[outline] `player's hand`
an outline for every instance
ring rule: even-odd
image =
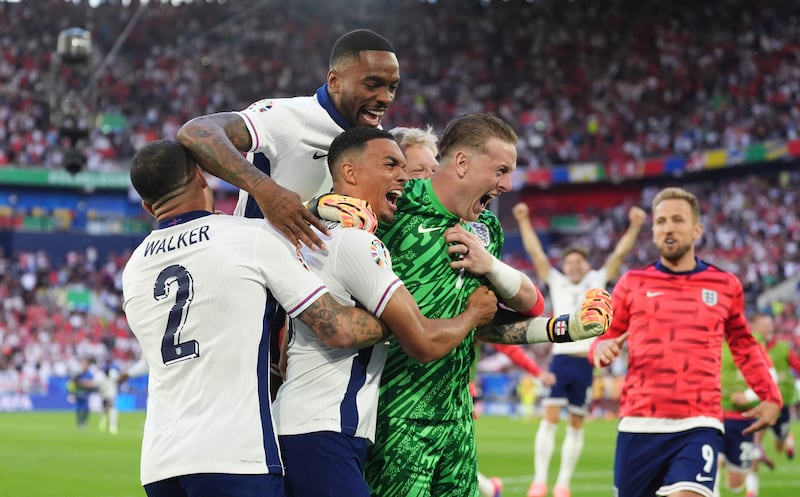
[[[498,301],[494,292],[484,285],[477,288],[469,297],[467,301],[467,307],[465,312],[474,312],[476,315],[476,327],[489,324],[494,318],[497,308]]]
[[[731,401],[734,405],[738,406],[742,406],[748,404],[749,402],[745,393],[743,392],[735,392],[731,394]]]
[[[569,332],[572,340],[579,340],[594,337],[604,334],[608,329],[611,323],[613,315],[613,309],[611,303],[611,295],[605,290],[598,288],[592,288],[586,291],[584,300],[580,308],[576,310],[569,323]]]
[[[374,233],[378,225],[378,221],[372,209],[366,200],[364,200],[349,196],[336,194],[327,194],[311,199],[308,203],[308,208],[310,212],[319,218],[325,220],[339,222],[342,227],[351,227],[365,230]]]
[[[259,191],[258,197],[253,191],[252,193],[266,219],[299,249],[302,243],[313,250],[324,249],[325,245],[311,226],[317,227],[322,233],[328,234],[327,227],[303,205],[298,194],[271,182],[268,191]]]
[[[552,372],[546,371],[542,371],[538,377],[539,381],[545,386],[553,386],[556,382],[556,376]]]
[[[757,420],[742,431],[742,433],[746,435],[763,429],[776,423],[781,411],[781,406],[775,403],[766,401],[763,401],[751,409],[742,413],[745,417],[757,417]]]
[[[613,339],[598,341],[593,352],[593,363],[594,367],[599,368],[605,367],[611,364],[615,358],[619,355],[622,345],[627,339],[629,335],[629,331]]]
[[[485,275],[491,271],[494,263],[494,258],[486,249],[480,238],[476,235],[468,231],[458,223],[444,231],[443,235],[447,244],[447,251],[452,261],[449,266],[454,269],[464,269],[474,275]]]
[[[520,202],[512,207],[512,214],[517,222],[525,221],[529,221],[529,208],[526,203]]]
[[[629,222],[632,226],[636,226],[641,227],[645,223],[647,216],[646,212],[638,206],[632,206],[628,212],[628,216]]]

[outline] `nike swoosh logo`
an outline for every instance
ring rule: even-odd
[[[312,157],[316,160],[319,159],[323,158],[327,156],[327,154],[323,154],[315,151]]]
[[[420,225],[418,227],[418,233],[422,234],[430,232],[437,231],[443,229],[443,227],[424,227]]]
[[[704,476],[699,473],[696,476],[696,481],[701,482],[706,482],[713,481],[713,479],[712,477]]]
[[[664,292],[655,292],[647,291],[646,294],[647,297],[650,298],[659,296],[664,294]]]

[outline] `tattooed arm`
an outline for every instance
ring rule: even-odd
[[[486,342],[508,344],[524,344],[550,342],[568,342],[586,339],[601,335],[609,328],[613,315],[610,295],[604,289],[594,288],[587,291],[583,303],[572,313],[550,318],[538,317],[524,319],[525,315],[502,309],[495,316],[495,321],[490,325],[479,328],[476,332],[477,337]]]
[[[297,247],[302,243],[311,248],[319,247],[324,249],[324,244],[310,226],[314,226],[322,232],[327,233],[326,227],[303,206],[299,195],[282,187],[244,158],[242,152],[249,151],[252,146],[252,140],[244,121],[237,113],[224,112],[197,117],[184,124],[178,131],[177,139],[185,147],[204,170],[246,191],[255,199],[266,219],[280,231]]]
[[[369,346],[384,340],[389,337],[389,331],[377,317],[363,310],[353,307],[345,307],[335,301],[331,295],[326,293],[305,309],[298,317],[302,321],[312,329],[319,339],[328,346],[336,348],[361,348]]]

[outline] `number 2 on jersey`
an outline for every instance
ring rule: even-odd
[[[157,278],[154,289],[154,297],[158,302],[170,296],[170,290],[173,285],[178,285],[175,294],[175,302],[169,313],[167,325],[162,342],[161,351],[164,364],[168,365],[185,360],[199,357],[199,343],[195,340],[180,342],[180,334],[189,312],[189,308],[193,297],[193,281],[191,275],[183,266],[175,264],[162,270]]]

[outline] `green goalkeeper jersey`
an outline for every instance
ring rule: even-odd
[[[486,281],[469,273],[452,269],[443,232],[461,221],[459,217],[446,210],[435,196],[430,180],[410,180],[398,202],[398,209],[393,223],[380,226],[377,234],[389,250],[394,270],[416,300],[423,315],[433,319],[453,317],[464,311],[468,297],[475,289]],[[381,380],[378,415],[396,418],[439,421],[461,419],[472,416],[472,401],[468,388],[470,377],[470,367],[474,360],[473,331],[455,349],[441,359],[425,364],[410,359],[396,342],[391,342]],[[494,213],[484,209],[476,222],[461,222],[462,226],[479,237],[488,251],[498,258],[502,252],[503,233],[498,219]]]

